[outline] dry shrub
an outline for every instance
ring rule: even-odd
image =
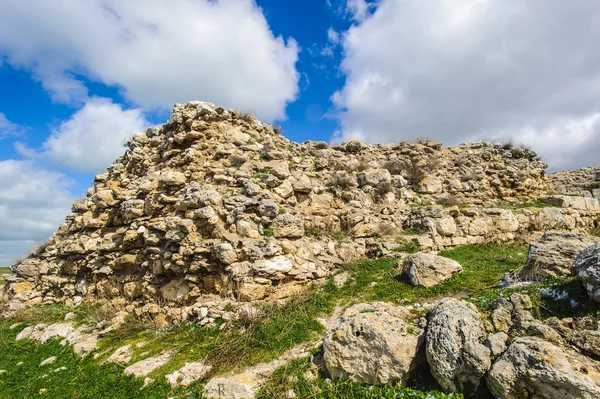
[[[239,109],[241,110],[236,110],[235,113],[236,113],[238,118],[248,123],[251,123],[256,119],[254,110],[249,109]]]
[[[426,137],[416,137],[414,140],[415,143],[422,144],[426,144],[428,142],[433,141],[430,138]]]
[[[273,130],[276,135],[282,135],[284,130],[283,126],[279,125],[273,125]]]
[[[433,157],[428,158],[422,157],[411,157],[411,158],[391,160],[386,163],[386,167],[392,174],[401,175],[407,179],[410,183],[414,184],[419,182],[427,175],[434,172],[439,168],[441,161],[439,158]]]

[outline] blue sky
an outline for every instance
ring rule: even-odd
[[[284,135],[295,141],[320,140],[337,143],[356,138],[366,142],[396,142],[425,136],[451,146],[467,141],[512,139],[535,148],[548,163],[551,171],[597,164],[600,145],[600,23],[600,5],[594,0],[532,0],[525,2],[518,0],[299,0],[152,0],[125,2],[117,0],[55,0],[4,0],[0,5],[0,264],[6,264],[49,236],[65,217],[73,200],[84,195],[96,173],[101,173],[123,150],[121,143],[129,135],[148,126],[165,122],[173,103],[200,100],[253,112],[262,120],[283,125]]]

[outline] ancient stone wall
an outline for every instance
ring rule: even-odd
[[[570,170],[554,173],[549,176],[551,190],[557,193],[566,194],[573,194],[597,198],[600,198],[600,167],[586,167],[575,170]]]
[[[397,237],[404,229],[417,235],[405,235],[425,248],[440,248],[464,243],[521,239],[549,229],[584,231],[591,228],[598,213],[598,202],[568,203],[555,198],[557,208],[526,208],[516,211],[497,207],[536,201],[547,194],[546,167],[532,151],[484,143],[445,148],[434,142],[367,145],[354,141],[334,147],[322,142],[295,143],[274,132],[272,127],[251,117],[205,103],[195,102],[175,106],[167,124],[135,134],[127,145],[127,151],[105,173],[97,176],[85,199],[77,203],[53,237],[28,258],[13,266],[15,273],[5,291],[13,306],[58,301],[77,303],[87,298],[105,298],[134,303],[156,312],[156,304],[179,309],[190,317],[203,310],[202,304],[215,302],[224,297],[242,301],[283,298],[303,289],[309,282],[325,278],[336,265],[368,256],[388,255],[399,249]]]

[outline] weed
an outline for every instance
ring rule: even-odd
[[[263,235],[266,237],[273,237],[274,235],[274,229],[270,227],[266,228],[263,228]]]
[[[357,399],[361,398],[370,399],[422,399],[463,398],[462,394],[453,393],[447,394],[437,391],[419,391],[414,389],[391,385],[379,386],[369,386],[347,381],[333,381],[314,377],[315,371],[308,359],[297,359],[276,371],[270,380],[256,396],[260,399],[283,398],[287,396],[289,391],[293,391],[296,397],[300,399],[316,398],[331,399]]]
[[[408,240],[403,237],[396,237],[396,243],[399,245],[393,249],[398,252],[404,252],[412,254],[418,252],[420,248],[419,244],[418,243],[411,240]]]
[[[249,109],[239,109],[241,110],[236,110],[236,111],[238,118],[248,123],[251,123],[256,119],[254,111]]]
[[[421,144],[425,144],[432,141],[430,138],[424,137],[416,137],[413,141],[416,143]]]
[[[333,236],[339,244],[344,243],[347,238],[349,233],[347,230],[343,230],[342,229],[335,231],[333,234]]]
[[[317,238],[321,236],[323,234],[323,230],[319,227],[315,225],[307,225],[309,226],[305,226],[305,235],[311,237]]]

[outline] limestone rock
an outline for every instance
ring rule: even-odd
[[[490,350],[491,356],[498,356],[504,352],[506,348],[506,344],[509,337],[505,332],[499,332],[494,334],[490,334],[486,339],[485,344]]]
[[[400,271],[406,276],[412,285],[417,286],[431,287],[440,283],[451,277],[455,274],[463,270],[462,266],[457,262],[451,259],[431,254],[422,253],[418,253],[410,256],[404,261],[400,267]]]
[[[137,378],[144,377],[151,373],[153,371],[167,364],[170,359],[172,354],[169,352],[165,352],[160,355],[144,359],[133,364],[127,367],[123,372],[127,375],[132,375]]]
[[[406,382],[410,373],[418,362],[417,355],[424,340],[423,328],[416,326],[411,320],[411,314],[407,309],[380,302],[376,302],[372,304],[360,304],[349,308],[339,320],[333,329],[327,333],[323,341],[324,358],[325,366],[332,378],[356,381],[363,384],[380,385],[397,383],[402,384]]]
[[[189,286],[183,278],[178,280],[173,280],[171,281],[163,287],[162,287],[161,291],[163,298],[169,301],[174,301],[187,294],[190,290]]]
[[[594,361],[573,351],[559,347],[536,337],[522,337],[514,340],[508,349],[492,367],[486,378],[488,387],[495,397],[514,399],[529,397],[534,398],[581,398],[590,399],[600,397],[600,362]]]
[[[600,302],[600,244],[596,244],[584,249],[577,257],[571,266],[572,270],[580,279],[584,285],[591,299],[597,302]]]
[[[209,365],[199,362],[187,362],[184,366],[178,370],[177,370],[172,373],[165,376],[165,377],[173,389],[179,386],[187,386],[193,382],[205,377],[206,375],[213,368]]]
[[[482,344],[486,337],[485,328],[478,312],[473,304],[453,298],[446,298],[430,311],[426,339],[426,347],[427,359],[432,373],[442,388],[454,392],[462,392],[466,394],[474,394],[479,390],[481,380],[491,365],[490,350]]]
[[[40,363],[39,367],[43,367],[43,366],[51,364],[55,362],[57,358],[56,356],[51,356]]]
[[[579,253],[589,246],[599,242],[600,238],[595,237],[580,233],[573,233],[553,231],[544,234],[540,241],[529,245],[528,262],[520,272],[520,277],[530,280],[537,280],[550,277],[556,277],[567,276],[571,274],[571,265]]]
[[[279,238],[285,237],[288,238],[299,238],[304,236],[304,227],[303,220],[298,216],[290,214],[284,214],[276,217],[273,223],[274,235]]]
[[[293,267],[293,263],[288,257],[284,256],[277,256],[270,259],[265,259],[257,261],[252,264],[252,269],[259,275],[275,275],[279,273],[287,273],[291,271]]]
[[[98,338],[98,334],[89,327],[85,326],[78,328],[72,332],[68,334],[65,338],[60,344],[64,346],[65,345],[72,345],[74,353],[78,355],[85,355],[93,351],[97,348]]]
[[[60,337],[64,338],[74,330],[73,324],[68,323],[58,323],[54,324],[40,324],[27,327],[18,334],[15,339],[17,341],[24,339],[36,340],[42,343],[45,343],[54,338]]]
[[[133,355],[133,351],[130,344],[117,348],[114,353],[109,356],[106,361],[108,362],[125,364],[130,362]]]
[[[165,170],[160,173],[159,179],[159,183],[164,185],[171,186],[179,186],[184,185],[187,181],[185,174],[181,172],[173,170]]]
[[[571,208],[580,210],[595,211],[600,210],[600,205],[598,199],[594,198],[584,197],[580,196],[564,195],[555,195],[544,198],[545,202],[564,208]]]
[[[588,352],[600,357],[600,330],[575,330],[570,337],[570,342],[582,349]]]

